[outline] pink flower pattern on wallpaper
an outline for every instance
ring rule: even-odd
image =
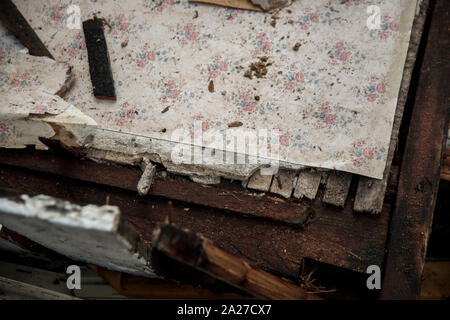
[[[162,103],[166,103],[170,101],[171,100],[175,100],[179,97],[181,92],[178,88],[178,86],[174,80],[169,80],[165,86],[165,89],[164,94],[161,100]]]
[[[354,136],[355,132],[362,132],[378,111],[387,124],[396,102],[386,93],[396,89],[388,79],[390,57],[404,49],[399,50],[400,33],[405,29],[401,23],[402,12],[388,1],[375,0],[384,5],[381,29],[369,32],[366,28],[352,28],[353,21],[365,26],[367,5],[375,2],[367,0],[349,0],[343,3],[338,2],[331,8],[326,0],[321,0],[308,3],[298,1],[277,13],[276,27],[271,26],[271,17],[261,13],[220,7],[206,6],[172,0],[144,1],[127,7],[120,2],[112,1],[117,7],[105,0],[98,0],[86,5],[94,13],[101,8],[102,14],[111,24],[111,29],[105,25],[111,59],[118,59],[121,66],[129,69],[132,77],[122,73],[116,79],[119,99],[104,124],[125,131],[162,135],[160,126],[156,121],[165,107],[170,108],[163,118],[177,111],[179,122],[166,124],[165,138],[170,137],[171,130],[200,121],[200,132],[226,131],[228,123],[238,121],[243,123],[242,128],[278,128],[280,150],[293,161],[301,161],[306,154],[319,154],[319,146],[323,154],[346,156],[347,170],[358,172],[382,166],[388,148],[387,141],[373,138],[371,133],[362,139]],[[76,64],[74,70],[83,76],[83,82],[88,84],[89,72],[81,62],[86,50],[82,32],[76,32],[66,39],[58,34],[48,45],[59,57],[67,57]],[[92,101],[89,87],[83,88],[78,92],[69,93],[70,102],[90,115],[89,106]],[[65,6],[48,4],[42,10],[51,25],[56,27],[63,23]],[[251,64],[264,56],[268,57],[267,75],[250,79],[243,76]],[[346,137],[347,145],[337,148],[331,142],[338,133]],[[21,77],[7,82],[15,90],[20,90],[23,81],[28,81]],[[9,54],[3,47],[0,52],[0,61]],[[209,81],[214,81],[215,92],[208,91]],[[298,41],[302,45],[296,51],[292,49]],[[119,47],[123,41],[129,41],[127,46]],[[323,138],[319,143],[314,136]],[[322,158],[324,164],[328,159]]]
[[[262,54],[269,53],[272,47],[272,42],[267,38],[267,34],[264,32],[260,32],[257,36],[257,38],[255,42],[257,49],[256,48],[253,52],[253,55],[256,56]]]
[[[180,42],[181,47],[182,46],[184,46],[190,42],[193,42],[197,40],[199,35],[199,34],[196,30],[195,32],[195,27],[193,23],[189,22],[190,23],[187,23],[183,29],[184,40],[183,38]]]
[[[367,87],[366,89],[366,93],[367,101],[370,102],[374,102],[383,97],[383,96],[386,92],[387,87],[386,86],[385,82],[381,81],[377,76],[372,76],[370,79],[370,83]]]
[[[353,166],[358,167],[358,168],[362,166],[369,161],[374,159],[379,160],[386,160],[386,152],[389,147],[388,145],[377,148],[363,140],[359,140],[355,142],[355,157],[353,161]]]
[[[209,67],[210,69],[210,73],[209,78],[211,79],[215,79],[218,75],[222,73],[226,73],[229,69],[229,63],[220,56],[215,56],[213,61],[210,65]]]
[[[138,60],[137,65],[141,68],[145,67],[147,64],[148,63],[155,61],[156,57],[156,55],[155,51],[150,49],[148,44],[146,43],[141,51],[138,55]]]
[[[63,12],[60,10],[63,8],[56,4],[52,5],[51,6],[49,9],[48,19],[46,20],[45,24],[48,25],[61,21],[64,16]]]
[[[296,88],[300,87],[305,81],[305,76],[303,72],[297,69],[296,65],[291,65],[289,69],[289,74],[288,72],[287,77],[285,85],[285,89],[288,90],[293,90]]]
[[[162,0],[158,6],[157,5],[156,10],[159,12],[163,12],[165,8],[166,9],[169,5],[170,6],[174,5],[175,1],[176,0]]]
[[[309,30],[311,26],[315,24],[320,22],[319,17],[319,13],[317,12],[311,12],[314,10],[310,7],[306,7],[305,10],[305,14],[300,19],[300,25],[302,30]]]
[[[381,29],[378,33],[380,39],[383,40],[390,39],[388,38],[393,37],[398,33],[399,29],[399,24],[388,15],[384,15],[382,18]]]

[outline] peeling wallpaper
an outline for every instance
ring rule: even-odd
[[[73,66],[75,83],[63,98],[90,117],[102,128],[176,143],[175,133],[180,132],[194,144],[210,146],[212,136],[219,134],[240,136],[263,129],[279,131],[275,145],[281,161],[291,164],[341,170],[375,178],[382,178],[389,146],[393,121],[411,29],[416,9],[416,0],[350,0],[345,2],[324,0],[314,1],[298,0],[274,15],[170,0],[156,1],[32,1],[14,1],[56,59]],[[78,4],[81,10],[81,21],[91,18],[94,13],[108,21],[105,30],[117,95],[117,102],[97,100],[93,97],[83,30],[67,28],[68,14],[66,10],[70,4]],[[379,6],[381,15],[380,29],[369,30],[367,26],[369,4]],[[1,37],[0,61],[8,58],[8,47]],[[3,81],[0,85],[12,85],[11,79]],[[195,138],[200,132],[205,141]],[[225,149],[233,143],[226,139]]]

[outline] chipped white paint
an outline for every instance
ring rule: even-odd
[[[42,195],[31,197],[24,195],[17,199],[0,198],[0,222],[8,228],[17,232],[40,244],[75,260],[79,260],[102,266],[110,269],[149,277],[154,275],[146,258],[139,255],[133,245],[127,237],[127,234],[122,234],[119,227],[121,223],[119,208],[114,206],[100,206],[91,205],[81,206],[58,199]]]

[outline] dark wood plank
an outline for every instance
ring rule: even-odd
[[[88,54],[90,75],[93,88],[94,96],[99,99],[116,100],[116,97],[113,78],[108,51],[103,29],[104,20],[95,17],[94,18],[83,22],[83,27]]]
[[[414,299],[419,297],[422,275],[438,188],[441,161],[448,127],[449,105],[450,64],[449,55],[450,50],[449,33],[450,18],[449,16],[450,2],[445,0],[432,1],[434,8],[426,47],[408,133],[399,180],[396,202],[390,227],[390,234],[381,299]]]
[[[313,212],[308,205],[301,204],[265,196],[256,196],[247,191],[227,188],[209,187],[184,179],[165,178],[157,177],[152,184],[147,194],[170,198],[187,202],[226,210],[231,212],[250,216],[254,218],[267,219],[297,227],[301,227],[307,224]],[[130,190],[136,191],[143,172],[137,168],[107,165],[87,160],[79,160],[75,158],[50,153],[43,151],[5,150],[0,153],[0,163],[14,165],[39,171],[57,174],[72,178],[113,186]]]
[[[384,260],[386,238],[390,208],[387,204],[382,213],[376,216],[353,214],[353,200],[350,196],[344,209],[325,206],[317,198],[311,205],[315,213],[309,224],[303,228],[297,228],[267,220],[246,217],[213,207],[195,205],[187,202],[174,201],[172,222],[200,234],[212,240],[217,246],[230,253],[247,259],[254,266],[270,272],[292,278],[298,278],[300,271],[300,262],[303,257],[364,273],[368,265],[376,264],[381,265]],[[0,165],[0,187],[11,189],[21,193],[36,194],[45,194],[82,204],[92,203],[100,205],[107,203],[119,206],[127,220],[131,222],[137,231],[145,240],[150,241],[155,227],[167,217],[169,210],[166,198],[151,195],[143,197],[137,195],[137,192],[68,178],[48,173],[43,173],[12,166]],[[107,166],[107,170],[89,171],[91,175],[109,174],[117,186],[120,182],[126,182],[128,178],[114,172],[115,167]],[[65,170],[74,171],[82,168],[66,166]],[[228,201],[241,202],[231,197]],[[191,195],[187,187],[186,196]],[[60,164],[54,163],[55,168]]]
[[[164,224],[154,231],[152,261],[156,270],[171,278],[179,281],[202,285],[202,275],[206,276],[207,283],[211,282],[210,278],[217,279],[245,292],[256,298],[284,300],[321,300],[315,293],[309,292],[298,284],[286,279],[283,279],[259,269],[253,268],[246,260],[230,254],[215,246],[209,239],[185,229],[180,228],[171,224]],[[181,264],[182,268],[176,267]]]
[[[35,56],[46,56],[52,59],[55,59],[53,57],[42,42],[26,20],[11,0],[0,0],[0,19],[6,28],[29,50],[29,54]]]

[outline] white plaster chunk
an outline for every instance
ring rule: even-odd
[[[147,194],[154,180],[156,171],[156,166],[149,162],[148,162],[145,167],[144,171],[139,181],[138,182],[137,188],[139,195],[143,196]]]

